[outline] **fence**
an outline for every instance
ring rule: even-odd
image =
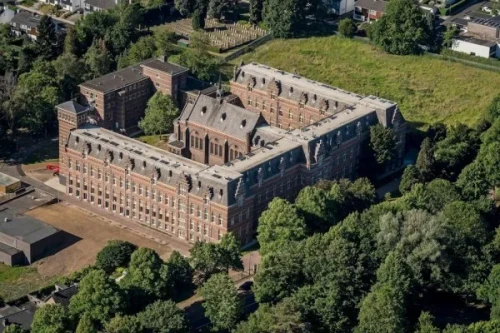
[[[268,34],[244,46],[238,50],[230,54],[222,59],[226,62],[232,60],[248,52],[272,39],[272,34]]]

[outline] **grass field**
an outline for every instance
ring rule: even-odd
[[[10,267],[0,263],[0,297],[7,301],[10,301],[26,295],[26,294],[47,286],[53,284],[57,277],[43,277],[38,273],[36,268],[31,266],[15,267]]]
[[[235,60],[234,63],[254,61],[291,72],[295,71],[303,76],[347,90],[366,95],[371,94],[392,100],[398,103],[406,119],[421,128],[438,121],[452,124],[460,122],[472,125],[481,119],[488,104],[499,92],[500,74],[429,56],[396,56],[387,54],[371,45],[360,41],[345,39],[338,37],[318,37],[316,38],[289,40],[274,40]]]

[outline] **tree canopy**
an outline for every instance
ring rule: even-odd
[[[144,117],[139,123],[139,127],[148,135],[160,135],[167,132],[172,129],[173,121],[179,116],[179,111],[172,97],[163,94],[162,92],[158,91],[152,96],[148,102]]]
[[[421,52],[421,45],[426,45],[431,34],[427,20],[419,6],[411,0],[391,0],[385,9],[384,14],[378,21],[374,23],[370,31],[370,38],[374,43],[382,48],[389,53],[400,55],[417,54]]]

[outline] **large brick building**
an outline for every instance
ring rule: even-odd
[[[364,97],[258,64],[243,64],[235,70],[231,85],[232,95],[223,97],[220,89],[215,97],[200,94],[188,96],[180,116],[174,124],[174,132],[169,138],[169,150],[164,151],[140,142],[106,128],[88,123],[90,109],[70,103],[59,107],[61,154],[61,182],[66,185],[67,193],[93,205],[189,241],[217,241],[225,233],[231,231],[245,244],[252,240],[258,217],[276,195],[292,200],[303,187],[314,183],[320,179],[351,178],[355,176],[362,142],[367,139],[369,127],[377,123],[393,128],[398,140],[398,154],[390,169],[395,170],[402,166],[405,141],[406,125],[395,103],[372,96]],[[123,118],[130,117],[126,110]]]

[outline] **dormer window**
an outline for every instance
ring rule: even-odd
[[[223,189],[220,189],[219,192],[219,198],[222,198],[223,194]]]
[[[263,87],[264,86],[266,82],[265,78],[262,78],[261,83],[261,87]]]
[[[146,161],[143,161],[142,166],[143,169],[145,169],[147,164]]]
[[[293,93],[293,87],[290,87],[289,91],[289,95],[290,97]]]

